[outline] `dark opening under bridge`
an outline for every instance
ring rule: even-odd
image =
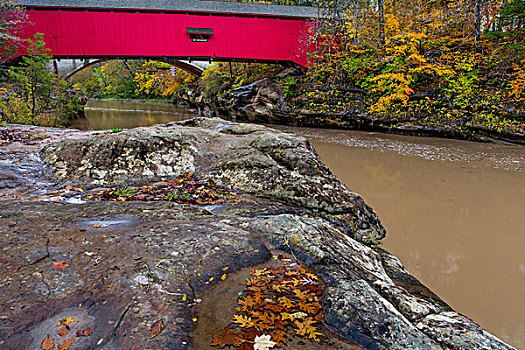
[[[135,0],[20,0],[15,2],[25,7],[33,25],[29,26],[25,36],[30,37],[36,32],[44,33],[45,46],[51,49],[50,54],[57,58],[100,58],[104,59],[147,58],[166,60],[277,62],[294,62],[304,66],[307,62],[308,36],[316,10],[310,7],[287,6],[216,1],[159,0],[140,1]]]

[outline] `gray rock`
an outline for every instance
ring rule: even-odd
[[[386,234],[374,211],[364,203],[360,196],[351,191],[339,181],[322,162],[311,145],[305,138],[279,132],[269,128],[246,124],[230,123],[220,119],[196,118],[188,121],[133,129],[113,134],[103,134],[92,138],[80,140],[67,140],[46,146],[41,153],[45,162],[54,169],[54,177],[86,186],[96,186],[120,183],[138,183],[147,181],[168,179],[187,172],[194,172],[199,176],[206,177],[237,190],[323,212],[347,227],[352,236],[369,245],[379,244]]]

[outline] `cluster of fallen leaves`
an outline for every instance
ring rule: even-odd
[[[161,182],[156,182],[141,186],[123,187],[112,188],[83,196],[87,199],[125,201],[133,200],[150,201],[172,201],[177,203],[202,205],[217,204],[235,201],[236,197],[236,193],[226,188],[217,185],[211,180],[198,179],[191,173],[169,181]]]
[[[247,289],[239,296],[239,314],[234,315],[234,324],[231,330],[227,327],[219,334],[214,334],[212,344],[219,347],[230,346],[244,350],[267,350],[287,343],[287,334],[292,333],[298,336],[307,338],[318,343],[324,337],[319,329],[323,316],[320,300],[322,293],[318,277],[308,272],[302,267],[293,268],[281,266],[277,268],[254,269],[250,274],[254,277],[247,280]]]
[[[71,347],[75,342],[75,337],[73,336],[69,337],[66,341],[65,337],[70,333],[71,329],[69,324],[76,321],[69,317],[58,322],[58,326],[62,326],[58,329],[57,333],[60,337],[64,339],[63,343],[58,345],[57,348],[59,350],[64,350],[71,349]],[[55,349],[55,340],[51,337],[48,334],[42,342],[41,347],[44,350],[51,350]],[[85,337],[90,336],[94,329],[88,328],[81,330],[77,330],[76,337]]]
[[[28,131],[0,128],[0,144],[8,143],[15,141],[19,142],[28,143],[36,139],[42,139],[46,137],[44,134],[34,135]]]

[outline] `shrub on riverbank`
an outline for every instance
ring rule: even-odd
[[[34,40],[28,40],[29,45],[27,49],[29,55],[23,56],[18,64],[13,64],[1,78],[0,85],[0,122],[6,123],[27,124],[58,127],[66,126],[69,120],[76,116],[83,109],[78,101],[78,95],[67,88],[67,83],[50,72],[51,58],[45,54],[44,42],[42,34],[36,34]]]

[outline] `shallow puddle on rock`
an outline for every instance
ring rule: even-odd
[[[211,346],[213,334],[220,334],[222,330],[233,322],[233,315],[237,313],[238,303],[238,293],[246,289],[246,281],[253,277],[250,273],[253,269],[276,268],[284,265],[278,260],[272,259],[263,264],[242,269],[231,274],[227,274],[226,280],[220,282],[208,292],[203,295],[197,295],[202,301],[196,305],[196,311],[198,322],[195,330],[192,336],[192,344],[191,349],[196,350],[214,350],[221,349],[217,346]],[[288,344],[273,348],[280,349],[295,350],[299,349],[310,350],[340,349],[357,350],[362,348],[356,344],[343,340],[323,327],[321,331],[326,338],[319,344],[309,340],[305,337],[294,336],[292,331],[288,330],[287,335]],[[223,349],[231,350],[236,348],[232,346],[225,346]],[[284,252],[273,251],[273,255],[276,256]],[[287,258],[293,259],[293,257],[287,255]]]
[[[102,217],[90,218],[86,220],[75,223],[79,226],[83,226],[95,229],[108,228],[106,227],[116,228],[120,228],[128,226],[133,226],[137,225],[143,221],[132,215],[115,215],[110,217]]]
[[[81,308],[69,308],[63,310],[59,313],[43,321],[30,332],[33,339],[29,349],[34,350],[41,350],[42,346],[41,345],[46,336],[52,338],[56,346],[61,345],[68,340],[73,339],[74,341],[74,345],[71,349],[83,349],[90,348],[90,345],[95,341],[90,337],[76,337],[77,332],[88,328],[93,329],[96,327],[95,318],[87,314],[86,310]],[[68,331],[63,337],[57,332],[61,327],[59,325],[60,321],[68,318],[72,321],[68,325]]]

